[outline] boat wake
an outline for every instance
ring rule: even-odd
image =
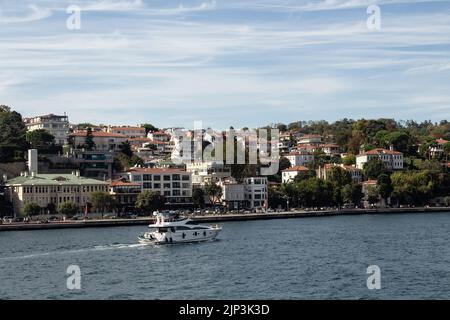
[[[62,255],[83,253],[90,252],[121,249],[145,247],[147,245],[143,244],[135,243],[131,244],[127,244],[113,243],[114,244],[109,244],[96,246],[89,248],[74,249],[55,251],[49,252],[45,252],[16,256],[4,257],[0,257],[0,261],[6,261],[15,260],[36,258],[49,256],[56,255]]]

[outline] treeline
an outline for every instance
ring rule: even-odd
[[[0,109],[0,162],[23,161],[26,150],[30,148],[38,149],[39,152],[45,154],[56,154],[62,151],[61,147],[55,144],[55,137],[43,129],[27,132],[27,130],[20,113],[13,111],[7,106],[1,104]]]
[[[331,123],[326,121],[299,121],[288,124],[277,124],[276,127],[281,131],[297,131],[306,134],[320,134],[326,140],[335,142],[346,152],[354,154],[358,154],[362,146],[365,151],[371,150],[376,147],[388,148],[392,145],[396,150],[402,152],[407,156],[420,156],[429,158],[430,156],[428,147],[434,145],[437,139],[442,139],[450,141],[450,122],[443,120],[438,123],[429,121],[417,122],[412,120],[404,121],[397,121],[393,119],[363,119],[355,120],[346,118]],[[417,147],[421,144],[421,148]]]

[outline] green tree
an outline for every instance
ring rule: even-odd
[[[379,188],[376,186],[369,186],[367,190],[367,201],[372,205],[378,203],[379,201],[380,194],[379,193]]]
[[[392,182],[390,176],[386,174],[382,174],[378,176],[377,183],[378,189],[381,197],[385,202],[390,197],[392,192],[393,192]]]
[[[37,204],[33,203],[26,203],[24,206],[23,211],[26,216],[34,216],[39,215],[41,211],[41,207]]]
[[[101,191],[97,191],[92,193],[91,193],[90,197],[91,201],[93,207],[96,211],[102,213],[102,219],[104,214],[107,210],[109,212],[115,209],[115,205],[116,205],[113,197],[108,193]]]
[[[86,136],[84,146],[85,149],[91,151],[91,150],[95,150],[96,146],[93,137],[93,132],[91,127],[88,127],[86,132]]]
[[[61,214],[65,215],[66,217],[70,218],[77,214],[79,212],[79,208],[75,203],[71,202],[69,202],[59,203],[57,211]]]
[[[356,156],[352,154],[349,154],[345,157],[344,157],[342,162],[343,164],[348,166],[352,165],[356,165]]]
[[[373,158],[366,163],[363,168],[364,175],[366,179],[376,179],[382,174],[386,172],[386,170],[385,166],[381,160],[377,158]]]
[[[119,147],[120,152],[129,158],[131,158],[133,156],[133,152],[131,148],[131,143],[130,145],[129,141],[125,141],[124,143],[123,141]]]
[[[51,154],[56,153],[62,149],[55,147],[55,137],[48,132],[47,130],[43,129],[37,129],[37,130],[26,132],[26,139],[30,145],[31,148],[36,149],[41,153],[47,153]]]
[[[205,203],[204,196],[205,198],[205,193],[203,189],[201,188],[195,188],[192,193],[193,202],[195,206],[201,208],[201,209],[204,208]]]
[[[26,140],[26,128],[23,122],[22,117],[19,113],[10,110],[8,106],[1,105],[0,108],[0,162],[9,162],[18,159],[23,159],[23,155],[28,147],[28,143]]]
[[[145,128],[146,132],[147,135],[150,132],[154,132],[159,131],[159,129],[151,124],[142,124],[141,127]]]
[[[354,183],[350,183],[352,184],[348,184],[343,187],[342,192],[344,203],[354,204],[355,206],[359,205],[364,195],[362,192],[362,188],[360,184]]]
[[[209,182],[205,184],[204,189],[205,193],[208,197],[210,201],[213,205],[215,205],[220,202],[220,199],[222,195],[222,188],[214,182],[213,181],[209,181]]]
[[[149,213],[164,208],[165,202],[165,197],[160,194],[156,192],[147,190],[138,195],[136,203],[136,207],[145,213]]]
[[[448,162],[450,157],[450,142],[448,142],[443,145],[443,150],[446,162]]]

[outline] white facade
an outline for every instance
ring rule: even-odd
[[[309,169],[303,166],[296,166],[298,167],[293,167],[286,169],[282,171],[282,183],[288,183],[294,181],[295,177],[301,172],[309,171]]]
[[[244,179],[245,191],[245,200],[248,201],[250,209],[266,209],[268,206],[268,197],[267,178],[263,177],[253,177]]]
[[[174,203],[186,203],[191,202],[192,192],[192,185],[191,174],[192,173],[176,169],[145,168],[133,168],[127,173],[130,182],[140,184],[143,191],[148,190],[157,192],[166,197],[169,202]]]
[[[403,153],[391,150],[383,149],[379,148],[377,149],[371,150],[362,154],[356,155],[356,168],[363,169],[365,164],[371,160],[377,158],[381,160],[388,170],[399,170],[403,169],[404,160]]]
[[[32,131],[40,129],[44,129],[48,132],[55,137],[55,143],[58,145],[64,145],[67,141],[69,130],[69,124],[68,117],[65,115],[59,116],[61,115],[48,114],[50,115],[46,115],[29,118],[25,118],[24,121],[28,131]]]
[[[205,182],[212,181],[216,182],[224,178],[227,178],[231,176],[231,171],[230,167],[225,165],[221,163],[211,162],[203,161],[205,162],[195,162],[186,164],[186,171],[191,172],[192,174],[192,183],[195,185],[203,185]]]
[[[314,155],[310,153],[306,152],[294,152],[292,153],[287,154],[289,155],[284,156],[289,160],[292,167],[297,166],[306,166],[314,161]]]
[[[145,128],[139,127],[124,126],[120,127],[108,127],[107,132],[112,133],[121,134],[126,136],[129,138],[145,138],[146,136],[146,132]]]

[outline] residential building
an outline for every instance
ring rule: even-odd
[[[93,140],[95,144],[95,150],[100,151],[119,151],[122,143],[128,140],[128,137],[122,134],[115,133],[101,132],[92,132]],[[82,149],[85,143],[87,135],[87,131],[79,131],[73,133],[69,135],[70,144],[77,149]]]
[[[157,131],[155,132],[149,132],[147,136],[149,138],[152,140],[157,141],[163,142],[167,142],[171,140],[171,135],[163,131]]]
[[[245,188],[244,184],[237,183],[235,179],[231,178],[222,180],[218,183],[222,188],[222,195],[221,200],[223,205],[229,210],[238,210],[246,208]]]
[[[375,149],[371,150],[356,156],[356,165],[358,169],[363,169],[365,164],[371,160],[377,158],[381,160],[385,165],[388,170],[399,170],[403,169],[404,158],[403,157],[403,153],[397,151],[384,149],[380,148]]]
[[[142,192],[141,184],[139,183],[128,182],[126,179],[120,179],[111,182],[109,186],[109,192],[114,198],[118,208],[117,208],[119,212],[126,212],[132,210],[135,206],[138,195]]]
[[[449,141],[442,139],[436,139],[436,145],[431,147],[431,145],[429,148],[430,156],[434,158],[436,158],[442,155],[444,151],[444,149],[443,148],[446,143],[449,143]]]
[[[314,161],[314,156],[312,153],[304,151],[299,151],[295,152],[292,152],[285,156],[290,162],[292,167],[293,166],[306,166]]]
[[[65,114],[61,115],[47,114],[49,115],[36,116],[38,117],[25,118],[24,121],[26,127],[28,131],[32,131],[40,129],[44,129],[48,131],[52,135],[55,137],[55,143],[58,145],[63,145],[67,143],[67,141],[69,130],[69,122],[68,118]]]
[[[218,182],[220,179],[227,178],[231,176],[231,170],[230,166],[228,166],[222,163],[203,161],[204,162],[194,162],[186,164],[186,171],[187,171],[192,173],[192,183],[195,185],[202,185],[207,182],[210,181]]]
[[[81,171],[81,175],[88,177],[102,179],[104,180],[111,179],[113,174],[114,152],[112,151],[98,151],[96,150],[90,151],[82,149],[72,149],[70,155],[74,163],[78,166]]]
[[[268,186],[267,188],[268,183],[266,177],[252,177],[244,179],[245,191],[245,198],[248,203],[248,207],[251,209],[267,209],[268,205]]]
[[[169,204],[184,205],[192,205],[192,182],[191,173],[177,169],[149,168],[131,168],[127,173],[129,182],[140,184],[142,191],[148,190],[160,193],[165,197]]]
[[[129,138],[145,138],[146,136],[146,132],[145,128],[141,127],[125,126],[115,126],[111,127],[111,126],[107,128],[107,132],[112,133],[124,135]]]
[[[295,177],[299,174],[303,172],[308,172],[309,170],[307,167],[303,166],[295,166],[282,170],[282,183],[288,183],[294,181]]]
[[[38,174],[25,172],[18,177],[9,180],[5,183],[8,200],[12,202],[15,214],[22,214],[24,206],[28,203],[38,204],[42,209],[42,213],[49,213],[57,208],[61,204],[67,202],[74,202],[79,208],[80,212],[83,212],[85,207],[90,201],[91,192],[102,191],[107,192],[109,183],[93,179],[82,177],[77,171],[70,174]]]
[[[334,143],[327,143],[322,145],[321,144],[321,148],[324,153],[330,156],[335,156],[340,154],[341,153],[341,149],[340,146]]]
[[[317,177],[322,179],[327,180],[328,178],[329,173],[333,167],[337,167],[349,172],[350,175],[353,182],[357,183],[361,183],[363,178],[363,171],[355,166],[346,165],[342,164],[325,164],[324,166],[320,166],[318,170],[316,171],[317,173]]]
[[[298,138],[298,144],[320,144],[322,143],[322,139],[321,135],[313,134],[307,134]]]

